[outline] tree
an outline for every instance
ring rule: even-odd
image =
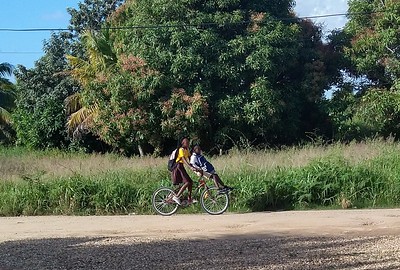
[[[69,53],[69,44],[63,33],[55,34],[44,45],[45,55],[35,63],[35,67],[31,69],[27,69],[23,66],[19,66],[15,73],[17,81],[17,105],[14,115],[15,123],[18,139],[18,143],[32,147],[38,148],[57,147],[64,147],[68,145],[68,141],[67,134],[65,130],[65,122],[66,118],[63,103],[64,99],[78,90],[78,85],[64,72],[68,67],[65,57],[65,54]]]
[[[363,139],[378,136],[386,137],[391,136],[398,138],[400,131],[398,124],[400,117],[399,103],[400,79],[400,30],[399,26],[400,16],[400,2],[395,0],[370,0],[366,1],[352,0],[349,3],[349,21],[341,34],[344,47],[344,54],[347,58],[347,63],[342,67],[349,75],[357,78],[356,82],[362,86],[357,88],[353,85],[343,85],[341,90],[335,94],[329,105],[331,118],[334,124],[335,138],[342,140]],[[362,81],[362,77],[367,78]]]
[[[297,142],[305,137],[306,132],[317,130],[326,121],[320,105],[323,100],[324,91],[341,76],[336,63],[330,64],[338,55],[334,47],[321,41],[321,30],[311,22],[297,19],[293,11],[294,0],[215,0],[205,1],[129,0],[120,6],[121,1],[85,0],[78,10],[71,9],[71,32],[57,34],[47,48],[62,48],[63,54],[53,53],[58,56],[53,65],[51,52],[39,60],[34,70],[18,69],[19,100],[16,120],[28,129],[18,128],[20,141],[26,143],[43,139],[45,143],[57,141],[68,144],[66,129],[62,130],[62,117],[65,125],[65,111],[69,116],[67,124],[73,134],[93,134],[116,150],[126,154],[152,152],[160,153],[168,143],[174,141],[178,136],[187,135],[202,143],[216,144],[225,148],[245,142],[252,144],[287,144]],[[51,137],[50,122],[57,123],[54,133],[62,137]],[[64,54],[69,54],[68,66]],[[41,124],[27,126],[32,121]],[[62,106],[61,100],[66,102],[66,107]],[[119,8],[110,15],[109,11]]]
[[[94,100],[92,104],[86,99],[89,95],[90,87],[93,81],[104,81],[108,74],[112,72],[116,64],[117,59],[110,46],[108,31],[104,31],[97,33],[88,30],[82,34],[81,39],[82,45],[86,52],[86,56],[87,60],[75,56],[67,55],[67,58],[72,69],[70,73],[74,79],[78,81],[83,87],[83,93],[76,93],[68,97],[65,101],[68,117],[67,127],[71,133],[72,131],[74,138],[81,135],[82,132],[87,133],[93,131],[93,125],[95,116],[99,113],[99,106],[97,100]]]
[[[400,2],[396,0],[351,0],[349,3],[349,21],[346,25],[345,30],[352,38],[351,46],[347,47],[347,53],[356,66],[357,70],[360,74],[364,74],[372,81],[374,86],[379,88],[386,89],[400,90],[400,29],[399,25],[400,17]]]
[[[15,89],[13,84],[5,77],[12,75],[13,67],[8,63],[0,63],[0,143],[6,143],[10,142],[13,138],[13,131],[11,127],[12,118],[10,112],[14,107],[15,93]]]
[[[54,33],[49,40],[45,42],[44,47],[45,55],[35,63],[35,67],[31,69],[19,66],[16,72],[17,84],[17,109],[15,113],[15,120],[18,138],[19,143],[28,145],[34,147],[65,147],[71,142],[65,127],[67,120],[66,111],[64,106],[64,102],[66,98],[78,92],[79,86],[69,73],[69,67],[65,55],[72,55],[79,56],[84,54],[78,35],[87,27],[98,29],[108,16],[121,1],[110,1],[86,0],[82,3],[79,3],[79,9],[69,9],[71,16],[70,26],[71,32],[66,32]]]
[[[396,91],[388,91],[385,89],[369,89],[366,93],[354,95],[351,86],[343,90],[336,92],[330,101],[328,108],[334,127],[335,134],[332,138],[342,141],[361,140],[369,138],[373,138],[377,136],[386,138],[391,137],[398,139],[400,134],[400,127],[399,123],[400,119],[400,92]]]
[[[12,75],[13,67],[8,63],[1,63],[0,66],[0,124],[9,124],[11,121],[11,116],[8,110],[9,110],[13,107],[14,97],[13,89],[13,85],[9,80],[4,77],[6,76],[10,76]]]
[[[203,104],[204,100],[198,94],[193,97],[187,95],[183,89],[175,90],[172,100],[162,101],[154,93],[158,87],[162,87],[163,76],[149,68],[143,60],[137,57],[121,55],[117,58],[112,49],[107,29],[96,33],[90,32],[84,34],[82,38],[86,54],[83,58],[68,56],[69,61],[72,68],[71,74],[79,81],[83,88],[79,95],[82,106],[71,115],[68,123],[70,127],[76,130],[85,129],[96,134],[101,139],[122,153],[129,154],[133,153],[134,149],[138,149],[140,155],[144,155],[143,145],[147,145],[160,150],[162,136],[160,136],[162,126],[170,130],[165,134],[181,135],[188,126],[183,124],[184,131],[179,129],[184,121],[192,123],[192,127],[199,122],[200,114],[205,115],[206,108]],[[163,122],[160,115],[167,117],[169,121]],[[179,119],[173,118],[179,114]],[[72,95],[69,99],[74,100]],[[175,107],[179,103],[180,107]]]
[[[78,4],[78,9],[72,8],[68,8],[68,12],[71,16],[69,29],[78,36],[86,31],[90,30],[88,31],[101,30],[99,29],[106,20],[108,16],[114,12],[119,5],[124,1],[122,0],[85,0]]]
[[[71,17],[70,22],[69,28],[71,33],[71,40],[72,54],[78,57],[84,57],[85,53],[84,50],[84,46],[81,42],[80,37],[83,34],[87,31],[98,31],[105,23],[107,19],[116,9],[124,0],[85,0],[78,4],[78,9],[72,8],[68,8],[67,10]]]
[[[293,1],[263,1],[259,0],[245,1],[222,1],[218,0],[204,1],[193,0],[187,1],[154,1],[137,0],[125,2],[111,17],[111,26],[124,29],[113,33],[113,47],[117,54],[143,59],[150,69],[162,75],[164,80],[173,87],[153,90],[159,98],[170,99],[173,95],[172,89],[183,89],[190,97],[197,93],[205,98],[209,114],[206,121],[201,124],[207,130],[198,131],[203,142],[207,141],[216,142],[225,148],[244,140],[257,143],[291,143],[304,137],[305,131],[313,130],[316,123],[308,124],[310,115],[318,115],[321,111],[317,106],[324,92],[337,77],[339,72],[333,65],[329,65],[330,47],[322,43],[320,30],[310,22],[299,21],[293,14]],[[149,25],[154,27],[133,27],[140,25]],[[165,127],[161,126],[163,135],[167,131]]]

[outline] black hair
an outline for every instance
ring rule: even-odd
[[[185,136],[186,137],[182,137],[180,141],[181,146],[182,144],[184,139],[185,141],[185,139],[189,140],[189,138]]]
[[[190,139],[186,136],[183,136],[179,138],[177,142],[177,148],[180,148],[182,145],[182,143],[184,139],[188,139],[188,140]]]

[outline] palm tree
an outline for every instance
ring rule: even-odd
[[[87,55],[87,59],[71,56],[66,56],[72,68],[70,73],[82,86],[84,91],[89,88],[90,82],[94,81],[98,78],[107,77],[107,73],[111,73],[111,69],[117,64],[117,58],[113,51],[110,43],[110,39],[108,31],[97,32],[89,31],[85,31],[82,36],[81,40],[86,50]],[[83,98],[81,93],[75,93],[65,99],[65,105],[68,116],[67,128],[74,138],[81,134],[89,131],[92,125],[94,118],[98,112],[99,108],[97,103],[93,104],[87,106],[83,105]]]
[[[88,133],[93,123],[93,120],[98,112],[98,105],[96,104],[89,106],[82,106],[82,97],[80,93],[76,93],[66,98],[64,102],[68,117],[67,125],[68,133],[72,134],[73,138],[78,138],[81,134]]]
[[[8,76],[12,76],[13,66],[8,63],[0,63],[0,124],[10,124],[11,122],[10,110],[14,107],[15,93],[14,85],[7,79],[4,77]]]

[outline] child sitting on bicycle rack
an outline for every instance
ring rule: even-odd
[[[214,166],[202,155],[202,151],[199,145],[196,145],[193,149],[193,153],[190,159],[190,163],[192,166],[200,171],[198,174],[200,176],[204,176],[211,179],[211,177],[214,181],[215,185],[219,190],[219,192],[223,193],[230,192],[233,188],[230,187],[225,185],[220,178],[216,172]]]

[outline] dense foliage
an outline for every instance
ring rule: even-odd
[[[60,34],[53,34],[50,40],[46,42],[44,47],[46,55],[35,63],[35,68],[29,69],[20,66],[15,73],[17,80],[17,107],[14,114],[15,128],[17,132],[18,139],[18,143],[32,147],[38,148],[57,147],[65,147],[68,141],[65,129],[65,112],[63,102],[65,97],[76,91],[78,86],[67,76],[64,73],[68,66],[64,56],[69,50],[62,33]]]
[[[195,1],[182,2],[158,1],[127,1],[113,14],[108,25],[121,30],[109,32],[105,30],[89,34],[91,42],[83,38],[88,60],[70,57],[70,62],[76,77],[84,87],[80,97],[85,109],[96,108],[89,128],[104,141],[126,153],[135,148],[141,150],[143,145],[158,152],[162,150],[167,141],[186,134],[202,143],[217,144],[224,149],[244,142],[265,143],[292,143],[304,139],[306,131],[323,130],[326,118],[319,105],[325,91],[340,75],[337,62],[331,60],[337,57],[333,47],[321,41],[321,30],[309,21],[299,21],[292,15],[292,1],[278,1],[265,4],[261,1],[232,2],[210,1],[206,3]],[[155,25],[148,28],[131,28],[132,25]],[[70,121],[75,124],[86,123],[85,117],[79,117],[80,121]],[[278,18],[291,18],[284,22]]]
[[[65,55],[72,54],[80,55],[84,54],[80,41],[77,38],[82,29],[89,27],[98,29],[106,19],[109,14],[117,7],[119,1],[111,0],[106,1],[86,0],[79,5],[79,9],[68,9],[71,16],[70,32],[53,33],[50,39],[45,42],[44,47],[45,55],[35,63],[35,67],[31,69],[27,69],[20,65],[15,72],[17,82],[16,86],[17,98],[17,108],[14,114],[14,127],[17,133],[18,139],[16,143],[36,148],[58,147],[65,148],[70,144],[70,138],[66,129],[67,111],[65,110],[64,101],[67,97],[77,92],[80,87],[76,81],[69,74],[69,66]]]
[[[373,82],[376,87],[395,90],[400,90],[400,24],[400,3],[396,0],[388,0],[384,1],[378,0],[370,0],[366,1],[360,0],[351,0],[349,3],[349,12],[355,14],[350,16],[349,21],[344,30],[352,35],[352,46],[347,48],[347,52],[354,62],[358,72],[365,75]]]
[[[400,80],[400,2],[395,0],[382,1],[378,0],[350,0],[349,5],[349,21],[341,34],[344,55],[347,59],[347,65],[343,65],[348,72],[348,76],[355,78],[353,85],[342,85],[339,91],[334,96],[328,107],[335,130],[334,139],[344,140],[361,139],[368,137],[379,136],[387,137],[392,136],[397,138],[400,134],[399,126],[400,112],[399,86]]]
[[[329,147],[312,147],[276,152],[270,151],[242,152],[213,159],[213,163],[218,165],[224,182],[236,188],[231,194],[230,212],[243,212],[273,210],[330,208],[340,209],[372,207],[398,207],[400,196],[400,144],[388,142],[370,142],[356,145],[336,145]],[[109,163],[110,156],[104,156],[94,160],[103,165],[102,171],[86,169],[73,172],[72,167],[79,168],[75,161],[80,160],[84,166],[93,166],[93,156],[72,155],[68,158],[64,153],[54,151],[38,152],[13,151],[7,155],[1,154],[0,159],[10,158],[26,159],[28,155],[31,163],[37,161],[44,166],[60,161],[71,169],[54,175],[52,166],[47,166],[49,172],[25,173],[18,179],[7,181],[0,181],[0,216],[37,215],[54,214],[58,215],[85,214],[90,215],[131,214],[152,214],[151,199],[152,194],[158,187],[171,185],[164,160],[145,158],[148,164],[143,164],[143,158],[128,159],[115,156],[111,158],[113,162]],[[179,212],[197,213],[202,211],[198,203]],[[121,163],[142,163],[139,168],[119,167]],[[279,163],[266,169],[264,159]],[[288,160],[302,160],[301,164],[288,162]],[[314,153],[318,156],[310,160],[310,153]],[[15,169],[11,164],[8,168]]]
[[[6,76],[11,76],[12,74],[13,66],[8,63],[0,63],[0,144],[7,144],[12,142],[14,133],[10,125],[12,121],[11,118],[11,113],[15,105],[14,103],[15,99],[15,88],[14,86]]]
[[[377,136],[398,136],[400,127],[399,84],[400,2],[393,0],[349,0],[349,20],[344,30],[333,30],[325,40],[320,26],[295,16],[293,10],[295,2],[291,0],[223,0],[202,1],[198,0],[171,1],[159,0],[84,0],[77,8],[68,10],[71,16],[70,32],[54,33],[44,46],[45,56],[38,60],[33,69],[16,68],[16,109],[10,118],[11,107],[3,108],[1,116],[8,116],[8,135],[11,122],[17,132],[17,143],[37,148],[56,147],[83,147],[92,151],[114,151],[125,154],[167,153],[178,138],[185,135],[202,144],[207,149],[227,149],[234,147],[288,145],[317,137],[347,141]],[[333,85],[334,92],[328,100],[325,94]]]

